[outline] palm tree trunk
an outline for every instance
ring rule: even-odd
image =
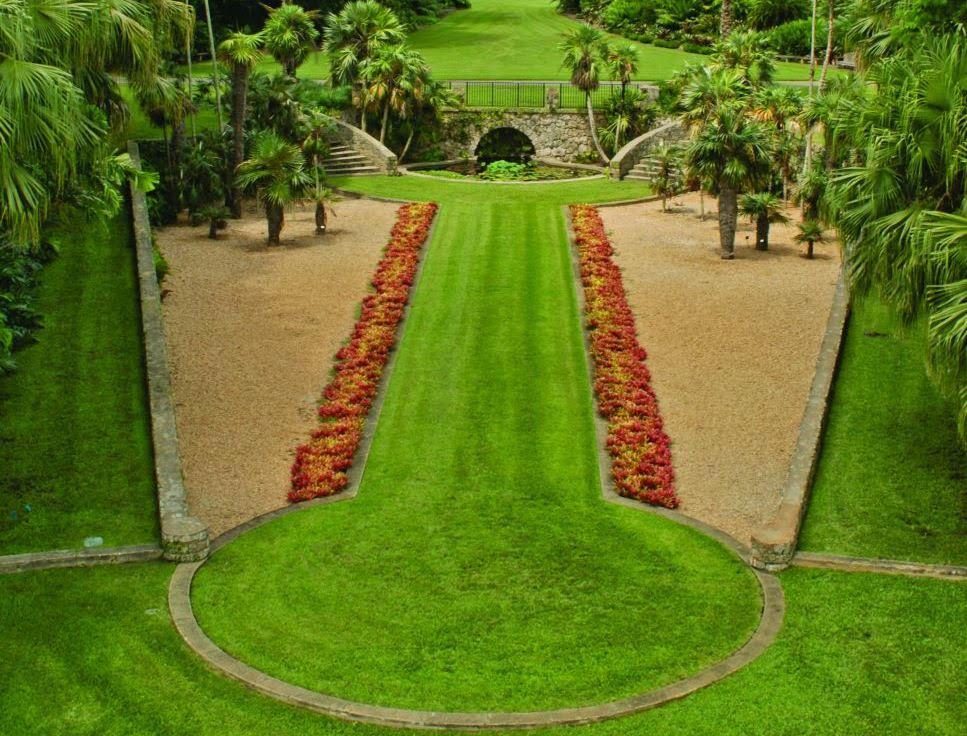
[[[590,92],[586,92],[586,104],[588,115],[591,137],[602,163],[607,164],[609,160],[601,145],[598,137],[591,96]]]
[[[732,30],[733,24],[732,0],[722,0],[721,7],[720,33],[722,38],[728,37]]]
[[[388,93],[384,107],[379,142],[384,143],[387,134],[390,110],[390,96]]]
[[[204,0],[204,5],[206,13],[206,19],[211,57],[212,69],[212,79],[216,100],[216,113],[219,132],[223,129],[223,125],[221,97],[216,50],[214,39],[213,27],[209,0]]]
[[[250,70],[248,66],[243,64],[238,64],[233,71],[232,127],[233,131],[233,143],[232,168],[233,173],[244,160],[245,153],[244,146],[244,130],[246,113],[248,84]],[[233,185],[229,190],[226,204],[231,211],[232,217],[237,219],[242,217],[242,192],[240,187]]]
[[[814,259],[814,241],[809,240],[807,244],[807,259]]]
[[[284,223],[284,211],[281,206],[266,203],[266,213],[268,229],[268,245],[280,245],[280,236]]]
[[[828,24],[826,50],[819,83],[820,90],[824,89],[829,68],[832,59],[834,36],[835,6],[835,0],[828,0],[829,9],[828,10]]]
[[[316,233],[319,234],[324,234],[327,229],[327,215],[325,205],[321,199],[317,199],[315,215]]]
[[[706,217],[704,195],[704,189],[700,184],[699,188],[700,202],[700,219],[704,222]]]
[[[409,133],[405,144],[399,157],[399,162],[402,163],[405,159],[414,137],[414,133],[415,131],[411,123],[411,128]]]
[[[737,191],[727,184],[720,184],[718,206],[719,211],[720,251],[721,259],[733,259],[737,217]]]
[[[768,214],[757,216],[756,227],[756,249],[762,251],[767,251],[769,243],[769,234],[770,226]]]
[[[209,232],[208,237],[211,239],[217,239],[218,218],[212,217],[209,223]]]

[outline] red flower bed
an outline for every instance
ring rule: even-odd
[[[571,207],[572,221],[578,247],[582,282],[585,298],[586,323],[589,331],[594,371],[594,385],[599,409],[609,423],[607,447],[612,460],[612,472],[618,494],[668,508],[675,508],[680,504],[675,489],[669,439],[665,432],[648,370],[645,364],[646,353],[637,340],[634,318],[627,301],[619,269],[612,259],[613,251],[597,209],[591,206],[577,205]]]
[[[338,352],[334,378],[323,391],[323,401],[319,409],[322,425],[313,432],[309,441],[297,449],[291,476],[292,489],[287,497],[294,502],[332,495],[344,489],[348,482],[347,472],[362,438],[364,423],[378,390],[378,386],[409,297],[409,292],[418,267],[421,249],[427,238],[437,204],[406,204],[401,207],[387,247],[372,281],[375,291],[363,300],[361,314],[354,328],[349,343]]]

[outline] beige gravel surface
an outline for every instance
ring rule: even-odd
[[[287,213],[282,247],[266,247],[266,223],[259,210],[249,203],[244,219],[230,222],[217,241],[207,239],[207,227],[172,226],[157,232],[158,243],[172,269],[164,284],[164,311],[184,469],[192,511],[210,525],[214,536],[255,516],[285,505],[293,452],[316,424],[315,405],[330,375],[335,353],[348,337],[395,218],[398,205],[365,200],[335,202],[328,235],[314,235],[314,206],[298,207]]]
[[[754,250],[754,229],[743,221],[736,239],[736,260],[723,262],[717,255],[718,234],[714,200],[705,198],[710,217],[700,221],[698,194],[676,199],[672,213],[662,213],[660,201],[600,210],[614,244],[642,344],[649,353],[649,365],[672,447],[683,512],[723,529],[747,545],[754,528],[769,518],[777,506],[809,390],[839,271],[838,251],[834,245],[819,246],[817,259],[807,260],[793,240],[795,225],[773,226],[769,253]]]

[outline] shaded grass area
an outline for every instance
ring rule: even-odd
[[[924,371],[925,341],[922,324],[904,330],[885,305],[871,297],[856,306],[850,321],[816,479],[800,545],[806,550],[935,563],[967,564],[967,455],[959,446],[953,405],[941,396]]]
[[[163,131],[161,127],[155,126],[141,108],[128,86],[124,85],[121,88],[121,93],[130,110],[130,117],[127,125],[119,137],[123,140],[161,140],[163,136]],[[217,128],[216,107],[211,105],[201,105],[195,116],[196,131],[203,131]],[[186,133],[191,134],[191,121],[186,121]]]
[[[38,310],[45,315],[45,328],[38,333],[39,342],[17,354],[20,370],[0,381],[0,554],[81,547],[86,537],[101,536],[106,546],[147,543],[157,539],[153,465],[143,363],[136,272],[127,216],[122,215],[108,224],[71,222],[56,233],[61,255],[45,268],[39,290]]]
[[[836,736],[844,734],[904,735],[917,733],[955,736],[967,719],[967,693],[962,675],[967,665],[961,634],[967,621],[967,586],[953,582],[793,569],[782,575],[788,614],[776,645],[744,670],[682,701],[636,716],[586,727],[541,731],[551,736]],[[204,736],[389,736],[400,732],[340,722],[278,704],[214,674],[181,643],[168,618],[165,587],[172,568],[153,563],[133,566],[51,571],[0,578],[0,732],[22,736],[181,736],[188,733]]]
[[[579,26],[577,22],[558,13],[548,0],[474,0],[470,9],[453,12],[437,22],[412,33],[409,40],[413,47],[425,56],[437,79],[523,80],[567,80],[570,74],[561,67],[562,53],[557,49],[563,35]],[[703,61],[704,56],[632,42],[639,54],[638,80],[665,80],[689,62]],[[300,76],[326,80],[330,74],[326,54],[316,52],[299,69]],[[777,80],[806,80],[809,66],[782,62],[777,64]],[[269,73],[278,71],[280,66],[268,59],[258,69]],[[197,74],[210,74],[210,64],[196,64]]]
[[[739,559],[701,534],[641,511],[605,504],[601,499],[589,384],[559,192],[552,185],[521,189],[445,182],[429,191],[424,180],[419,191],[441,205],[357,500],[282,518],[233,542],[200,571],[193,591],[199,620],[216,642],[249,664],[311,689],[383,705],[440,710],[526,710],[590,704],[645,691],[692,674],[725,657],[747,641],[758,622],[761,604],[757,582]],[[405,179],[390,181],[391,190],[409,186]]]

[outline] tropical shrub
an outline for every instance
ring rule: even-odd
[[[585,321],[590,335],[591,353],[594,369],[594,385],[599,411],[608,421],[607,449],[612,460],[612,477],[619,494],[655,505],[676,509],[679,503],[675,487],[669,439],[664,429],[650,375],[645,363],[646,353],[637,340],[634,318],[627,301],[619,268],[612,258],[613,252],[598,211],[593,206],[577,205],[571,207],[572,222],[579,255],[581,280],[585,298]]]
[[[361,313],[348,344],[338,352],[334,377],[324,391],[319,411],[321,426],[313,432],[309,441],[297,449],[291,475],[290,501],[295,502],[332,495],[344,489],[348,483],[348,471],[361,441],[366,418],[376,397],[380,380],[404,313],[419,262],[421,250],[428,236],[437,205],[431,204],[405,204],[400,210],[387,247],[372,282],[375,291],[363,300]]]

